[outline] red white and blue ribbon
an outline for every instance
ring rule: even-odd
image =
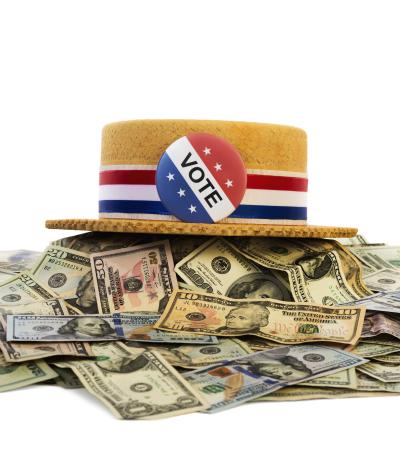
[[[270,170],[251,170],[247,169],[247,188],[239,206],[226,218],[220,222],[241,222],[267,224],[305,224],[307,219],[307,192],[308,182],[306,174],[293,172]],[[158,220],[177,220],[162,203],[156,188],[156,165],[108,165],[102,167],[100,173],[100,189],[99,214],[101,218],[145,219]]]

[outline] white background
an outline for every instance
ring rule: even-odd
[[[309,215],[312,224],[357,226],[372,241],[398,243],[398,185],[400,85],[399,62],[400,29],[396,1],[301,1],[204,0],[88,1],[1,0],[0,5],[0,106],[1,214],[0,249],[43,249],[49,241],[69,233],[44,229],[45,218],[95,217],[97,212],[97,189],[101,127],[109,121],[145,118],[189,118],[243,120],[296,125],[308,131],[310,188]],[[264,473],[288,471],[311,474],[368,473],[389,469],[398,458],[397,428],[400,422],[400,397],[249,405],[214,416],[197,414],[153,422],[119,421],[84,391],[69,391],[51,387],[36,387],[0,394],[1,471],[49,474],[91,471],[98,473],[138,472],[211,473]]]

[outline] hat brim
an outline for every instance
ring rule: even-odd
[[[258,236],[281,237],[312,238],[331,238],[352,237],[357,234],[357,228],[325,226],[307,225],[285,225],[233,223],[217,223],[209,224],[174,221],[151,220],[117,219],[106,218],[108,219],[76,219],[48,220],[45,224],[47,228],[52,229],[81,230],[106,232],[172,234],[203,235],[216,236]]]

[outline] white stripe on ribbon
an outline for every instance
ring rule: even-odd
[[[303,207],[307,207],[307,192],[301,192],[291,191],[271,190],[247,189],[241,204],[243,205],[286,206]],[[155,185],[100,185],[100,200],[131,200],[160,201],[160,199]]]

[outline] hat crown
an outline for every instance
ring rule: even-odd
[[[162,154],[172,142],[190,133],[207,133],[221,137],[231,143],[239,152],[247,168],[306,173],[307,169],[307,137],[304,130],[289,126],[246,122],[195,120],[134,120],[107,124],[103,129],[102,140],[101,165],[126,165],[131,164],[156,166]]]

